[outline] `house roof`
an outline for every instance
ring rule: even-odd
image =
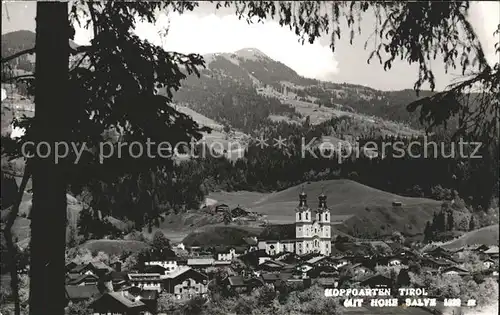
[[[113,269],[102,262],[100,261],[96,261],[94,262],[88,263],[96,269],[99,269],[111,271]]]
[[[491,246],[488,250],[484,251],[485,254],[499,254],[499,246],[493,245],[495,246]]]
[[[452,267],[448,267],[442,270],[442,272],[445,272],[454,270],[460,272],[468,273],[468,271],[464,269],[457,266],[450,266]]]
[[[78,265],[77,265],[73,268],[71,270],[72,273],[78,273],[82,271],[88,267],[88,264],[80,264]]]
[[[99,294],[100,292],[97,286],[98,285],[66,285],[65,288],[66,293],[66,297],[70,300],[89,299]]]
[[[144,271],[147,273],[165,273],[168,269],[162,266],[158,265],[149,265],[144,267]]]
[[[157,290],[142,290],[140,294],[141,300],[157,300],[159,295]]]
[[[144,303],[138,300],[131,300],[133,299],[127,297],[125,292],[124,291],[120,291],[118,292],[109,292],[105,294],[110,296],[122,304],[127,308],[131,309],[140,308],[144,307],[146,305]]]
[[[233,277],[228,277],[228,281],[231,286],[245,286],[245,285],[243,277],[239,276],[231,276]]]
[[[364,267],[362,263],[354,263],[356,264],[351,264],[343,266],[342,269],[350,269],[352,270],[358,268],[367,268],[365,267]]]
[[[180,275],[189,270],[191,270],[193,269],[187,266],[179,266],[179,267],[172,271],[167,273],[165,276],[165,278],[169,278],[170,279],[175,278]]]
[[[449,251],[439,246],[436,247],[427,251],[429,253],[435,253],[439,252],[444,253],[448,253]]]
[[[472,248],[472,250],[477,251],[483,250],[487,250],[489,247],[487,245],[483,244],[482,245],[478,245]]]
[[[161,280],[161,274],[157,273],[140,273],[134,274],[130,273],[132,274],[128,274],[129,280],[134,281],[150,281]]]
[[[270,281],[287,280],[291,278],[293,276],[292,273],[286,273],[282,272],[280,273],[265,273],[261,274],[262,279],[265,281]]]
[[[378,274],[370,275],[369,275],[361,279],[359,282],[362,283],[375,280],[389,281],[393,281],[391,279],[381,274],[377,273]]]
[[[114,281],[125,280],[129,279],[128,278],[128,272],[124,271],[120,272],[114,271],[109,274],[110,279]]]
[[[433,263],[437,265],[439,265],[443,266],[451,264],[452,263],[446,260],[433,258],[431,258],[427,257],[423,259],[423,261],[427,261]]]
[[[268,265],[272,267],[281,267],[281,268],[286,266],[287,264],[284,263],[280,261],[271,260],[266,260],[259,266]]]
[[[308,260],[307,259],[307,263],[314,264],[317,262],[326,258],[326,256],[316,256],[318,257],[314,257]]]
[[[69,273],[67,274],[66,275],[66,280],[69,281],[73,281],[83,276],[81,274],[73,273]]]
[[[320,278],[316,281],[318,281],[320,285],[325,286],[333,286],[337,280],[333,278]]]
[[[244,253],[246,249],[246,247],[242,246],[217,246],[214,248],[214,252],[217,253],[222,253],[220,254],[229,253],[230,249],[234,249],[236,253]]]
[[[190,258],[192,259],[188,259],[187,264],[190,265],[196,266],[199,265],[211,265],[214,263],[215,259],[211,258]]]
[[[84,280],[97,281],[98,279],[99,278],[91,274],[81,274],[83,275],[78,275],[78,277],[77,277],[69,278],[68,280],[68,284],[78,284],[84,281]]]
[[[76,267],[78,265],[74,262],[72,261],[70,262],[65,265],[66,269],[72,269]]]

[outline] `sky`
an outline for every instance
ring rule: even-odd
[[[163,46],[166,50],[187,53],[199,53],[232,52],[244,48],[257,48],[273,59],[282,62],[303,76],[340,83],[344,82],[363,85],[382,90],[392,90],[411,89],[417,78],[417,65],[409,65],[404,61],[396,61],[390,71],[384,71],[382,66],[376,60],[367,65],[368,51],[363,48],[369,32],[362,33],[351,46],[347,38],[339,40],[333,53],[329,46],[329,36],[324,37],[312,44],[306,43],[302,45],[295,34],[287,28],[282,27],[274,21],[249,25],[243,20],[238,20],[233,11],[223,10],[216,10],[213,4],[205,3],[194,11],[180,15],[176,14],[160,15],[157,24],[139,23],[136,32],[141,37]],[[469,18],[477,33],[485,50],[490,64],[494,64],[500,57],[494,53],[494,44],[499,40],[492,35],[500,21],[500,2],[493,1],[487,2],[472,1]],[[19,1],[17,2],[2,2],[2,33],[23,29],[35,31],[36,2]],[[436,89],[441,90],[459,78],[459,72],[445,74],[443,64],[437,61],[432,63],[437,82]],[[92,36],[92,31],[80,29],[76,33],[75,42],[82,45],[88,44]],[[362,21],[362,30],[373,30],[373,21],[368,17]],[[169,30],[167,36],[163,38],[158,34],[168,26]],[[350,33],[345,32],[344,38]]]

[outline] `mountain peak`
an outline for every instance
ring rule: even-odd
[[[237,50],[235,53],[237,56],[249,59],[269,58],[268,56],[258,49],[254,48],[242,48],[244,49]]]

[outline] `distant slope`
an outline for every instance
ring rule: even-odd
[[[440,246],[444,248],[451,249],[459,248],[465,246],[469,246],[481,244],[488,245],[499,245],[499,226],[500,225],[496,224],[468,232],[459,238],[446,243]]]
[[[16,219],[13,227],[14,237],[20,247],[24,248],[29,244],[30,238],[30,227],[31,223],[30,216],[30,212],[32,208],[32,194],[25,192],[21,203],[19,209],[18,217]],[[66,230],[68,236],[70,232],[70,227],[77,229],[77,225],[80,213],[83,209],[83,205],[74,197],[68,194],[67,195],[67,218],[68,222]],[[129,226],[122,221],[112,217],[106,217],[117,229],[124,231],[128,230]],[[11,210],[11,207],[1,211],[1,223],[4,224]],[[0,237],[3,238],[3,233]]]
[[[175,105],[176,110],[189,116],[201,126],[212,128],[212,132],[202,132],[203,138],[199,141],[204,144],[223,155],[229,159],[236,159],[243,156],[243,152],[247,147],[250,137],[246,134],[242,132],[234,130],[225,133],[223,125],[187,107],[179,105]]]
[[[218,226],[208,226],[191,233],[182,240],[184,245],[191,246],[205,246],[228,245],[243,245],[245,244],[243,240],[244,237],[259,236],[263,229],[259,227],[237,226],[228,226],[220,225]]]
[[[327,197],[327,202],[332,214],[332,221],[337,229],[350,235],[370,237],[377,235],[389,235],[394,231],[399,231],[408,235],[421,234],[427,221],[431,220],[433,212],[440,208],[441,202],[424,198],[415,198],[403,197],[366,186],[350,180],[329,180],[304,184],[304,189],[308,196],[308,205],[314,209],[318,205],[317,197],[323,190]],[[295,209],[298,204],[298,196],[301,190],[301,184],[283,191],[257,196],[253,204],[237,193],[232,198],[232,193],[210,195],[210,197],[223,203],[234,204],[236,199],[238,203],[246,204],[252,210],[266,215],[269,222],[275,224],[286,224],[293,223],[295,219]],[[399,207],[393,207],[392,201],[400,201],[403,205]]]
[[[145,243],[140,241],[128,240],[89,240],[80,247],[88,249],[93,252],[98,252],[102,251],[111,256],[114,255],[120,255],[125,252],[130,252],[135,253],[140,251],[150,246]]]
[[[2,58],[7,57],[19,52],[30,49],[35,47],[36,36],[35,32],[27,30],[20,30],[3,34],[2,33],[1,40],[1,50]],[[30,55],[25,55],[8,62],[17,68],[29,72],[34,72],[35,53]],[[71,40],[69,40],[70,47],[75,48],[79,46]]]
[[[280,99],[283,104],[291,104],[301,115],[311,115],[311,123],[318,123],[323,120],[342,114],[357,113],[356,117],[364,120],[370,124],[375,123],[376,118],[382,119],[389,125],[397,124],[395,130],[402,129],[409,132],[401,123],[417,128],[421,128],[418,122],[418,113],[409,113],[405,106],[421,97],[429,95],[429,91],[423,91],[418,98],[413,90],[391,91],[386,92],[359,85],[341,83],[325,82],[300,76],[294,70],[282,63],[272,59],[256,48],[245,48],[231,53],[216,53],[203,55],[208,69],[203,69],[201,77],[192,76],[185,80],[181,88],[175,95],[175,100],[197,109],[205,109],[207,113],[211,113],[208,107],[219,106],[207,104],[207,100],[217,95],[226,94],[225,88],[233,86],[235,90],[242,86],[254,89],[259,95]],[[335,111],[326,110],[322,107],[330,108]]]

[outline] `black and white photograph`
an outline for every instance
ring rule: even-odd
[[[1,78],[0,315],[499,315],[500,1],[14,1],[2,0]]]

